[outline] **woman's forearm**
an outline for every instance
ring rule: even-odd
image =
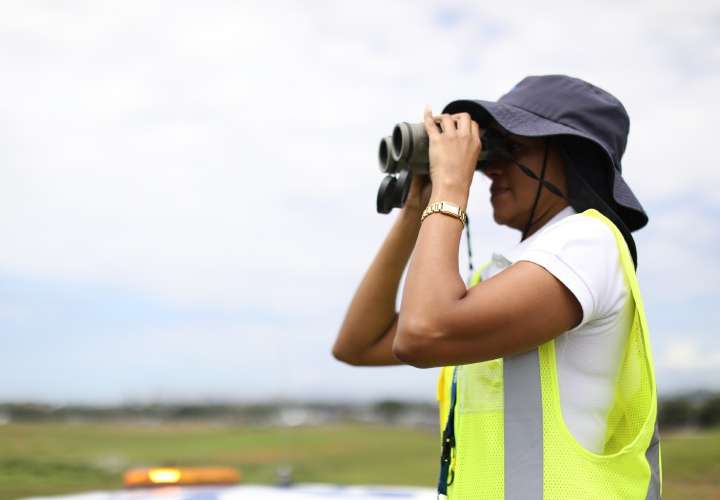
[[[383,338],[391,328],[397,317],[396,306],[396,299],[400,281],[414,248],[420,226],[419,218],[420,214],[419,210],[406,207],[400,213],[360,283],[349,306],[334,346],[333,353],[337,359],[353,364],[390,364],[399,362],[392,356],[392,342],[386,343],[387,347],[378,352],[369,353]]]
[[[402,358],[403,354],[418,348],[423,349],[426,342],[432,342],[442,335],[443,314],[452,310],[453,306],[466,295],[467,289],[459,271],[458,251],[463,225],[459,220],[447,215],[439,213],[430,215],[423,223],[415,247],[415,252],[407,274],[400,311],[400,317],[394,351]],[[437,189],[433,193],[431,203],[435,201],[450,201],[464,208],[467,204],[467,193],[461,190],[457,192]]]

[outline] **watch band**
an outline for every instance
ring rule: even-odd
[[[421,222],[430,215],[434,213],[441,213],[458,219],[464,227],[468,219],[467,218],[466,212],[460,207],[446,201],[440,201],[429,205],[423,212],[421,218]]]

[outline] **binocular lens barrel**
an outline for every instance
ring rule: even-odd
[[[392,143],[392,136],[388,136],[381,139],[379,147],[378,156],[380,171],[387,174],[395,173],[398,169],[398,163],[394,158],[392,151],[393,150]]]
[[[415,123],[401,122],[394,127],[391,138],[385,137],[380,144],[379,156],[381,171],[388,173],[396,172],[405,166],[415,173],[425,174],[429,173],[429,138],[426,132],[424,123]],[[482,169],[486,164],[489,157],[489,145],[484,134],[482,149],[478,159],[477,169]],[[388,158],[388,150],[391,158]]]
[[[428,157],[429,139],[423,123],[413,123],[401,122],[394,127],[392,135],[393,155],[395,160],[399,162],[404,162],[412,165],[417,164],[426,164],[429,162]]]
[[[377,212],[387,214],[394,208],[401,208],[405,203],[409,189],[412,176],[416,174],[423,175],[429,174],[429,138],[426,132],[424,123],[415,123],[401,122],[394,127],[392,135],[381,138],[378,153],[378,159],[381,172],[386,174],[379,188],[377,198]],[[490,162],[499,159],[505,159],[511,156],[504,144],[503,137],[496,132],[489,128],[482,135],[482,147],[476,167],[477,170],[484,170]]]
[[[423,123],[412,124],[405,122],[401,122],[394,127],[392,135],[381,139],[378,151],[378,161],[381,172],[388,174],[396,173],[403,169],[407,169],[414,173],[429,174],[429,159],[428,155],[429,139],[425,131]]]

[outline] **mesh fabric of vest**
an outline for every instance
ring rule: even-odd
[[[543,489],[536,498],[550,499],[646,499],[651,473],[646,454],[655,430],[657,404],[655,383],[646,319],[632,260],[622,235],[611,222],[594,209],[577,215],[599,218],[612,229],[620,252],[622,267],[635,304],[635,313],[617,376],[614,400],[607,418],[603,453],[594,453],[580,445],[566,426],[561,411],[554,340],[539,346],[540,376],[542,391]],[[504,499],[505,480],[522,480],[517,478],[504,478],[504,424],[502,358],[458,367],[457,404],[455,412],[456,446],[451,467],[453,480],[448,489],[448,500]],[[453,366],[441,369],[438,385],[442,429],[448,414]],[[474,286],[479,280],[479,273],[469,285]]]

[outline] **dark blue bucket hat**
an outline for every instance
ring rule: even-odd
[[[606,161],[614,204],[614,209],[631,232],[646,226],[648,218],[640,203],[623,178],[621,160],[626,147],[629,130],[629,117],[622,103],[611,94],[585,81],[563,75],[527,76],[497,102],[480,100],[456,100],[447,105],[442,113],[468,112],[482,127],[494,122],[511,134],[529,137],[563,136],[579,138],[601,149]]]

